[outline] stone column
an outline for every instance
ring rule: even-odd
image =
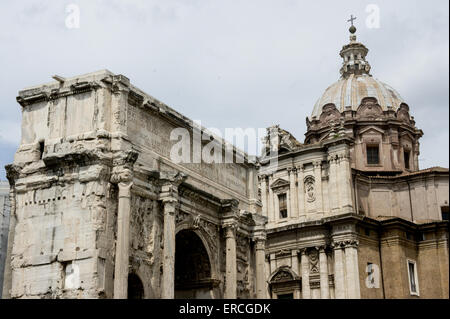
[[[321,299],[329,299],[330,297],[329,285],[328,270],[328,265],[326,251],[325,252],[326,247],[325,246],[321,246],[317,249],[319,250],[319,254],[320,276],[320,281]]]
[[[273,182],[273,175],[269,175],[269,186],[268,184],[269,190],[269,206],[268,204],[269,209],[268,214],[269,222],[274,222],[275,220],[275,216],[274,197],[274,193],[271,187],[271,186]]]
[[[336,155],[331,155],[328,157],[329,163],[329,172],[330,176],[328,186],[329,184],[330,204],[330,208],[331,212],[335,214],[339,212],[339,192],[339,186],[337,182],[337,164]]]
[[[115,257],[114,282],[114,299],[127,299],[128,285],[129,263],[130,235],[131,194],[132,180],[132,174],[131,170],[122,167],[118,167],[113,169],[113,174],[110,181],[118,184],[119,193],[118,196],[118,207],[117,230],[117,235]]]
[[[340,199],[340,203],[345,213],[346,212],[352,212],[353,203],[352,198],[351,172],[350,165],[349,156],[348,152],[344,152],[339,155],[339,168],[338,172],[340,176],[338,184],[339,184],[341,191]]]
[[[290,198],[290,218],[297,218],[298,216],[298,205],[296,183],[296,172],[295,168],[289,168],[288,170],[290,185],[290,192],[289,190]]]
[[[317,161],[313,163],[314,165],[314,174],[316,186],[316,202],[317,212],[322,213],[323,213],[324,209],[323,208],[323,199],[322,180],[321,165],[321,161]]]
[[[177,200],[168,198],[163,200],[164,210],[163,209],[164,219],[164,239],[163,262],[163,269],[162,292],[161,299],[174,299],[174,282],[175,260],[175,244],[176,240],[175,235],[175,219]]]
[[[235,231],[236,225],[229,225],[225,227],[226,251],[226,275],[225,282],[226,280],[225,295],[225,299],[236,299],[237,295],[237,274],[236,251],[236,240]]]
[[[299,273],[298,256],[298,250],[294,249],[292,250],[291,251],[291,267],[294,272],[298,275]]]
[[[346,272],[347,286],[348,298],[353,299],[360,299],[360,293],[359,272],[358,265],[357,250],[358,242],[355,240],[345,241],[345,256]]]
[[[278,194],[274,193],[273,192],[274,209],[274,217],[273,221],[275,222],[279,221],[280,217],[280,213],[279,202]]]
[[[164,240],[163,257],[162,291],[161,296],[162,299],[174,299],[175,271],[175,249],[176,237],[175,229],[176,223],[175,218],[179,203],[178,198],[178,187],[185,178],[185,175],[181,173],[162,173],[160,177],[161,191],[159,198],[163,204],[163,214],[164,218],[163,235]]]
[[[340,242],[336,242],[332,244],[334,251],[334,274],[335,296],[336,299],[346,299],[346,282],[345,275],[344,262],[343,249]]]
[[[303,182],[304,176],[304,171],[303,166],[299,166],[298,168],[297,166],[297,177],[298,187],[297,191],[298,195],[298,216],[304,215],[306,214],[305,209],[304,189],[304,180]]]
[[[269,289],[268,288],[266,278],[270,278],[269,277],[271,273],[270,267],[271,269],[270,262],[270,255],[266,255],[265,260],[265,282],[264,280],[265,286],[265,297],[266,299],[270,299],[271,298]]]
[[[19,176],[20,172],[20,168],[14,164],[10,164],[5,166],[7,179],[8,179],[10,186],[9,198],[10,202],[10,211],[9,222],[8,239],[6,255],[4,268],[3,287],[0,287],[2,290],[2,299],[11,299],[12,277],[11,258],[15,235],[15,231],[17,220],[17,216],[16,212],[18,203],[17,204],[16,188],[15,184]]]
[[[262,208],[262,212],[263,216],[267,217],[268,215],[268,210],[267,191],[266,175],[262,175],[260,176],[261,186],[261,192]]]
[[[247,180],[248,188],[248,198],[251,200],[256,200],[257,196],[257,178],[255,179],[256,170],[254,167],[250,167],[249,169],[248,167],[248,182]]]
[[[232,199],[222,200],[222,226],[224,230],[226,250],[226,263],[225,286],[225,290],[224,299],[236,299],[237,295],[237,272],[236,249],[236,234],[238,223],[237,223],[239,216],[239,201]]]
[[[301,249],[301,259],[302,279],[302,299],[311,299],[309,280],[309,270],[310,266],[309,264],[309,260],[306,249]]]
[[[263,299],[266,297],[265,270],[265,238],[257,238],[255,247],[256,251],[255,253],[256,255],[256,297],[259,299]]]

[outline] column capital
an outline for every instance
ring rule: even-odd
[[[258,175],[258,178],[260,182],[265,182],[267,177],[267,175],[265,174],[260,174],[262,175]]]
[[[332,248],[335,249],[342,249],[346,248],[351,247],[357,248],[359,245],[359,241],[354,239],[352,239],[348,240],[334,241],[331,245]]]
[[[8,180],[10,185],[14,186],[16,182],[19,177],[21,169],[22,168],[15,164],[9,164],[5,166],[6,174],[6,176]]]
[[[308,248],[304,247],[306,248],[302,248],[297,251],[301,254],[299,255],[307,255],[308,253]]]
[[[186,179],[186,174],[179,172],[161,172],[160,177],[158,182],[160,186],[160,191],[159,198],[164,204],[169,203],[174,203],[178,202],[178,188],[181,183]]]
[[[325,253],[327,249],[327,245],[323,244],[325,245],[320,245],[315,247],[319,252],[320,253]]]
[[[225,231],[225,238],[235,238],[236,236],[236,232],[238,227],[237,222],[229,221],[228,221],[224,223],[223,222],[222,227]]]
[[[133,177],[133,173],[131,169],[123,166],[117,166],[119,167],[114,167],[110,178],[110,182],[114,184],[121,184],[119,183],[126,184],[132,182]]]
[[[314,161],[313,164],[314,168],[320,168],[322,164],[322,161],[320,160],[316,160],[318,161]]]
[[[339,160],[348,159],[350,158],[350,152],[347,150],[340,152],[337,154],[337,157]]]
[[[336,162],[337,158],[337,154],[329,154],[327,158],[327,160],[331,163],[332,163]]]
[[[256,250],[265,250],[265,245],[266,239],[264,238],[255,238],[255,246]]]
[[[119,189],[119,198],[124,197],[131,197],[131,189],[133,182],[133,167],[138,157],[138,153],[134,151],[130,150],[131,151],[122,152],[112,160],[114,166],[110,178],[110,182],[118,185]]]
[[[126,167],[127,166],[118,166],[113,168],[113,171],[110,178],[110,182],[114,184],[117,184],[119,189],[119,198],[130,198],[131,196],[131,189],[133,182],[133,173],[131,169]]]

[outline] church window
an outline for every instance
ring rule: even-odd
[[[405,167],[406,169],[410,169],[410,152],[405,150],[404,153],[404,159]]]
[[[368,261],[366,269],[367,271],[368,280],[371,285],[375,284],[374,268],[373,263],[369,262]]]
[[[411,260],[407,260],[408,269],[409,285],[411,295],[419,295],[418,279],[417,274],[417,269],[416,262]]]
[[[287,196],[285,193],[283,194],[278,195],[279,204],[279,208],[280,218],[287,218],[288,213],[287,210]]]
[[[367,153],[367,164],[379,164],[379,146],[377,145],[368,145],[366,149]]]
[[[444,220],[448,221],[449,219],[449,206],[442,206],[441,209],[442,220]]]

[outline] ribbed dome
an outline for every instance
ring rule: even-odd
[[[347,77],[341,79],[326,89],[324,93],[315,104],[311,117],[311,118],[315,116],[319,118],[322,112],[322,107],[329,103],[333,103],[336,107],[338,111],[343,112],[347,106],[351,106],[352,110],[356,111],[364,97],[372,97],[376,98],[383,111],[392,108],[392,110],[396,111],[404,101],[401,97],[398,92],[388,85],[374,78],[368,74],[354,75],[356,74],[351,74]]]
[[[319,118],[325,105],[331,103],[335,105],[338,111],[343,112],[347,107],[351,107],[352,110],[356,111],[360,105],[363,98],[370,97],[376,98],[383,111],[387,111],[389,107],[396,112],[402,102],[404,102],[400,95],[390,86],[372,77],[370,73],[371,67],[366,57],[369,50],[361,43],[356,41],[356,27],[350,30],[350,43],[343,46],[339,54],[344,59],[340,71],[341,76],[340,80],[328,87],[316,103],[313,110],[311,117]]]

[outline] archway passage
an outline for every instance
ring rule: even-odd
[[[176,236],[175,269],[175,298],[193,299],[206,298],[212,298],[213,281],[211,278],[211,267],[209,257],[206,249],[198,235],[194,231],[186,230],[181,230]]]
[[[129,274],[128,281],[128,299],[144,299],[144,290],[142,282],[139,277],[135,274]]]

